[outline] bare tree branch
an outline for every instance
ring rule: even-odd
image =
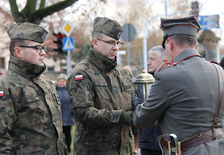
[[[40,21],[45,17],[59,11],[64,9],[76,2],[78,0],[65,0],[60,2],[59,2],[48,7],[41,8],[38,10],[32,13],[32,17],[38,17],[38,18],[34,20]]]
[[[16,0],[9,0],[9,5],[10,3],[11,11],[15,22],[29,22],[33,23],[40,24],[41,20],[45,17],[59,11],[64,9],[69,6],[70,6],[78,0],[67,0],[61,1],[50,6],[46,7],[44,7],[45,3],[45,0],[41,0],[39,7],[36,11],[36,8],[37,0],[27,0],[26,6],[24,8],[21,12],[18,11],[18,7],[16,3]]]
[[[17,5],[16,0],[9,0],[9,2],[11,10],[12,15],[14,19],[17,19],[20,15],[18,14],[20,14],[18,10],[18,6]]]
[[[45,0],[41,0],[39,7],[39,9],[43,8],[45,5]]]

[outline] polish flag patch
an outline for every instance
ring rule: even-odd
[[[4,91],[1,91],[0,89],[0,96],[4,96]]]
[[[83,75],[76,75],[75,78],[75,80],[83,80]]]

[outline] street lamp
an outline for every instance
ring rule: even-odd
[[[151,88],[151,86],[155,80],[153,76],[151,74],[147,73],[147,71],[146,70],[142,70],[142,73],[137,76],[135,81],[134,82],[136,91],[139,96],[137,97],[139,97],[145,101],[148,97],[150,88]]]

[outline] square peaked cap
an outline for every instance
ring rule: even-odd
[[[6,30],[11,40],[20,39],[24,40],[28,40],[40,43],[43,43],[48,33],[45,29],[38,25],[26,22],[22,22],[24,23],[15,23],[10,25],[6,27]]]
[[[93,32],[97,32],[102,33],[114,39],[119,40],[121,35],[123,31],[121,26],[120,25],[120,24],[115,21],[105,17],[96,17],[94,20],[93,28]]]
[[[174,35],[185,35],[197,37],[196,36],[201,27],[197,20],[194,16],[188,16],[190,17],[179,18],[175,18],[171,19],[161,18],[161,25],[160,27],[164,32],[163,40],[162,45],[165,50],[165,41],[167,37]]]

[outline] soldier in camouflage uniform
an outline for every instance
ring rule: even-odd
[[[131,110],[131,96],[134,91],[130,74],[126,71],[117,66],[116,56],[119,48],[122,44],[119,40],[122,30],[121,26],[116,21],[106,18],[97,17],[94,21],[92,39],[92,45],[90,49],[90,52],[85,60],[81,61],[73,70],[67,85],[70,96],[71,106],[74,112],[77,125],[74,146],[75,155],[128,155],[132,154],[132,145],[131,141],[132,135],[131,131],[132,117],[133,112]]]
[[[45,49],[43,43],[47,34],[47,31],[41,27],[37,25],[29,23],[19,23],[11,25],[6,28],[11,41],[10,46],[10,52],[11,54],[8,71],[0,77],[0,154],[36,155],[63,155],[68,153],[63,138],[61,113],[60,106],[60,102],[54,86],[51,81],[47,80],[43,73],[46,67],[44,63]]]

